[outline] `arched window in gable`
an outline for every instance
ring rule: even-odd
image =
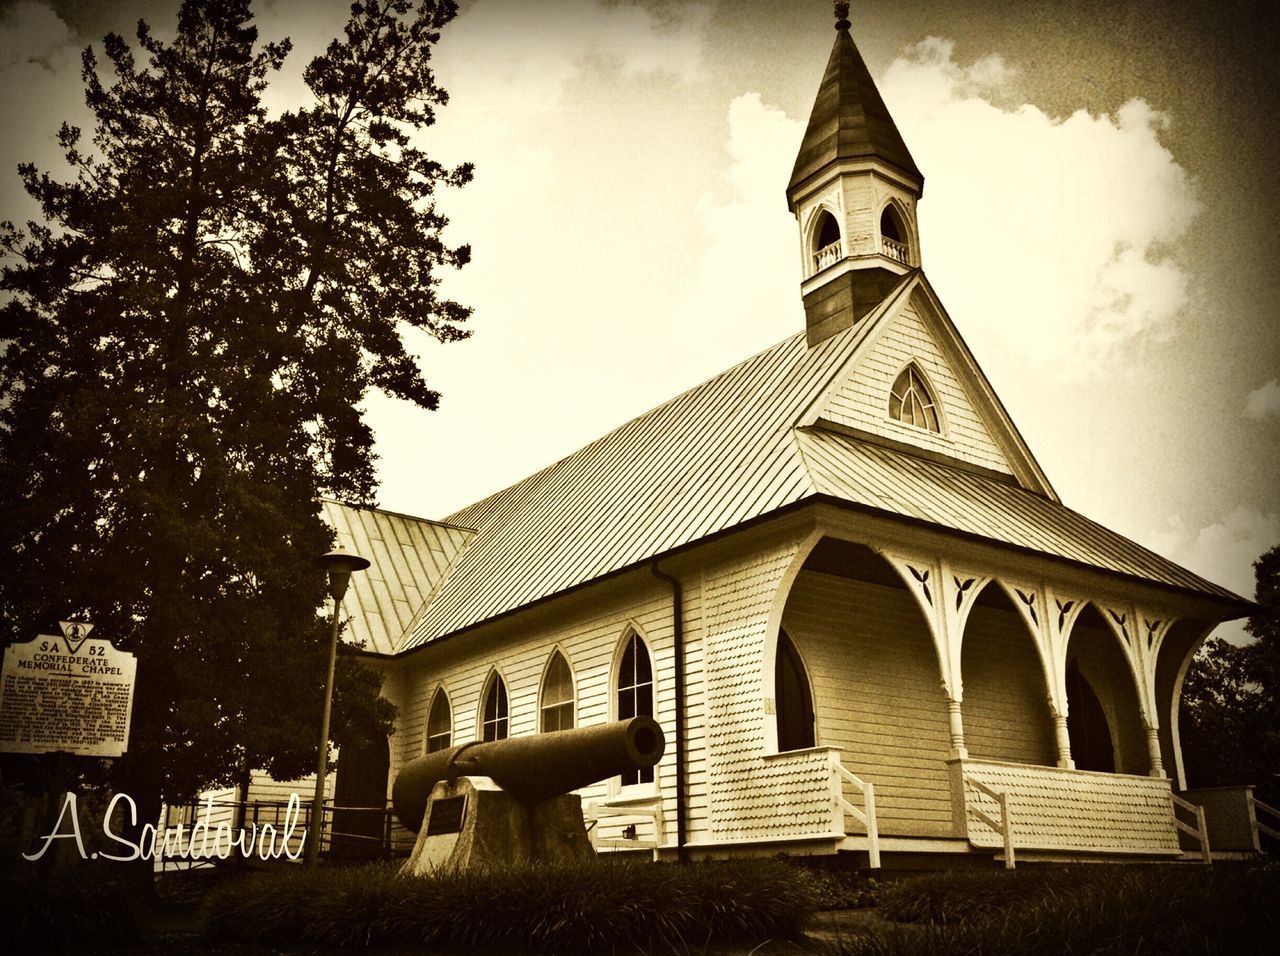
[[[893,384],[889,400],[889,416],[895,420],[936,433],[940,432],[939,419],[935,401],[921,373],[915,364],[911,362],[899,375]]]
[[[573,728],[575,697],[572,673],[566,660],[557,649],[552,655],[543,678],[540,699],[540,731],[547,732]]]
[[[797,650],[785,631],[779,631],[775,663],[775,698],[778,748],[779,752],[808,748],[815,746],[815,727],[813,697],[804,667]]]
[[[654,687],[652,661],[644,641],[632,631],[626,642],[618,671],[617,684],[617,715],[619,720],[625,720],[637,716],[654,716]],[[654,768],[648,767],[622,775],[620,783],[624,786],[654,782]]]
[[[491,676],[485,691],[482,714],[482,741],[506,740],[509,734],[509,712],[507,691],[502,677],[495,672]]]
[[[452,727],[452,718],[451,709],[447,695],[442,687],[437,689],[432,701],[427,723],[426,752],[431,753],[451,747]]]

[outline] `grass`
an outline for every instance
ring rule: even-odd
[[[208,932],[212,939],[278,945],[303,943],[339,947],[413,947],[477,951],[514,950],[550,953],[697,951],[708,945],[781,938],[799,939],[817,900],[813,886],[800,870],[778,860],[753,860],[688,866],[598,862],[570,867],[515,866],[426,877],[403,877],[391,866],[289,871],[255,876],[214,889],[208,904]]]
[[[906,880],[881,892],[881,915],[902,925],[894,931],[845,939],[833,950],[841,956],[887,956],[925,952],[1051,956],[1058,954],[1124,954],[1154,952],[1165,954],[1232,954],[1264,950],[1280,931],[1276,904],[1280,899],[1280,868],[1219,866],[1212,869],[1187,866],[1076,866],[1011,873],[948,873]]]

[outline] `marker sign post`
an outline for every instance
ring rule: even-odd
[[[127,750],[136,671],[135,655],[117,650],[108,640],[89,638],[92,624],[60,621],[61,636],[44,635],[6,648],[0,677],[0,751],[18,753],[66,752],[86,756],[118,757]]]

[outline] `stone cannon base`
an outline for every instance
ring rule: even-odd
[[[464,776],[451,783],[444,779],[433,785],[414,849],[401,871],[406,874],[425,875],[443,869],[484,867],[519,862],[560,863],[592,858],[594,854],[585,830],[580,799],[576,794],[559,795],[530,805],[514,798],[486,776]]]

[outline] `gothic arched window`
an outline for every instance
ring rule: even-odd
[[[447,749],[451,744],[452,719],[450,706],[447,695],[442,687],[435,692],[428,717],[426,743],[426,753]]]
[[[808,748],[815,746],[814,711],[813,700],[808,679],[796,648],[784,631],[779,631],[775,665],[775,696],[778,752]]]
[[[892,387],[889,400],[889,414],[891,418],[936,433],[940,432],[939,420],[934,399],[917,367],[914,363],[909,365],[899,374]]]
[[[823,210],[818,214],[818,218],[814,226],[812,248],[813,271],[818,272],[842,258],[843,254],[839,224],[836,219],[830,212]]]
[[[637,716],[654,716],[653,672],[651,659],[645,644],[638,635],[632,633],[627,640],[619,668],[617,682],[617,715],[619,720],[624,720]],[[623,786],[654,782],[654,768],[648,767],[622,775],[621,782]]]
[[[908,232],[899,212],[891,202],[883,210],[880,219],[881,247],[885,255],[905,265],[909,265],[909,247]]]
[[[575,698],[572,673],[563,655],[558,651],[554,651],[543,678],[540,699],[540,728],[542,732],[570,729],[574,726],[574,708]]]
[[[504,682],[500,675],[495,672],[491,677],[485,692],[482,716],[482,741],[500,740],[507,738],[509,733],[509,719],[508,698]]]

